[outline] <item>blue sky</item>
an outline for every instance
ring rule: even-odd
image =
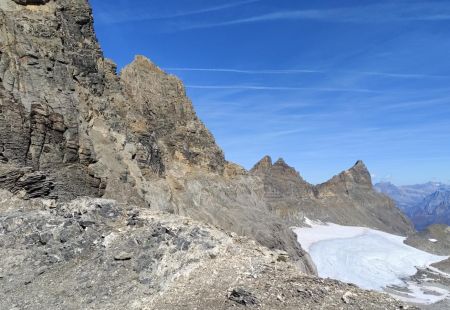
[[[274,158],[282,157],[299,171],[305,179],[313,183],[323,182],[360,159],[365,161],[376,181],[389,180],[398,184],[409,184],[430,181],[450,182],[450,1],[364,1],[236,0],[119,0],[113,1],[91,0],[94,10],[96,32],[106,56],[114,60],[120,68],[133,60],[135,54],[145,55],[162,68],[182,78],[198,113],[225,152],[227,159],[249,168],[267,153]]]

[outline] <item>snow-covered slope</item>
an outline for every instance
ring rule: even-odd
[[[376,290],[393,292],[392,287],[397,287],[397,291],[393,294],[400,298],[415,302],[426,303],[432,303],[447,297],[449,292],[437,288],[433,289],[428,286],[421,287],[407,278],[415,275],[419,268],[429,267],[430,264],[446,259],[448,257],[433,255],[404,244],[405,238],[387,233],[362,227],[343,226],[329,223],[323,224],[307,221],[311,227],[293,229],[300,243],[310,254],[317,267],[319,276],[326,278],[331,278],[355,284],[363,288]],[[424,293],[431,290],[433,294]],[[402,287],[399,292],[398,287]]]

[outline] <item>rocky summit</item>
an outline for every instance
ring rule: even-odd
[[[213,136],[198,118],[180,80],[164,72],[145,57],[139,56],[118,75],[115,63],[104,58],[94,33],[92,12],[86,0],[0,0],[0,261],[0,309],[225,309],[239,307],[254,307],[259,309],[398,309],[405,306],[385,295],[361,290],[351,285],[315,277],[315,267],[289,228],[292,224],[300,225],[301,215],[376,227],[388,230],[391,217],[395,216],[388,199],[372,192],[370,178],[362,162],[323,185],[313,186],[302,180],[298,173],[281,160],[273,164],[268,157],[250,172],[235,164],[226,161]],[[392,230],[406,233],[411,227],[401,218]],[[348,220],[349,212],[354,212],[354,217]]]
[[[51,1],[42,5],[29,5],[17,4],[13,1],[1,1],[0,64],[1,117],[0,122],[1,146],[0,186],[26,199],[41,197],[66,201],[82,196],[113,198],[125,203],[133,203],[210,222],[230,231],[250,236],[269,247],[287,251],[309,272],[313,270],[292,233],[282,221],[269,213],[261,196],[256,193],[263,187],[256,179],[245,175],[242,169],[225,161],[223,154],[210,133],[197,117],[181,83],[177,78],[165,74],[147,59],[139,57],[118,76],[114,64],[104,58],[94,34],[92,12],[86,1]]]
[[[325,183],[318,185],[313,185],[305,181],[296,170],[288,165],[281,159],[272,164],[272,159],[267,155],[251,169],[251,174],[262,178],[264,185],[264,194],[270,210],[289,223],[294,226],[298,226],[302,219],[306,218],[345,225],[356,226],[364,226],[404,235],[410,234],[413,230],[411,223],[395,206],[394,202],[387,197],[375,191],[372,185],[370,173],[363,162],[359,161],[351,168],[341,173]]]

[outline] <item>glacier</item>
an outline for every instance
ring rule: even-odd
[[[314,222],[306,219],[306,223],[311,227],[293,228],[299,242],[309,253],[317,268],[319,276],[325,278],[330,278],[357,285],[362,288],[380,291],[389,291],[394,297],[419,303],[433,303],[449,296],[448,292],[438,288],[434,289],[434,294],[424,294],[417,285],[408,279],[417,273],[418,268],[427,268],[432,264],[448,258],[444,256],[438,256],[414,248],[403,243],[405,237],[399,236],[376,230],[362,227],[345,226],[329,223]],[[404,288],[402,292],[395,293],[395,287]],[[430,285],[423,288],[430,291]]]

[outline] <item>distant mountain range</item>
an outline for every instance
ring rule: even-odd
[[[450,185],[434,182],[422,184],[402,186],[397,186],[389,182],[378,183],[374,186],[376,190],[392,198],[396,203],[397,207],[403,211],[411,220],[417,230],[423,230],[428,226],[434,224],[445,224],[450,225]]]

